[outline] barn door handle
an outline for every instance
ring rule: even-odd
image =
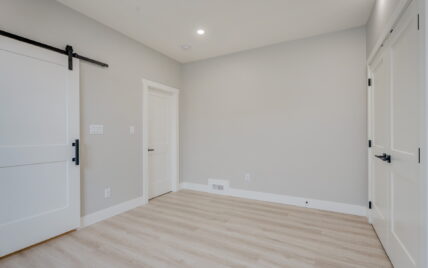
[[[79,157],[79,139],[76,139],[74,143],[72,143],[72,146],[75,147],[75,157],[71,160],[76,163],[74,164],[78,166],[80,164]]]

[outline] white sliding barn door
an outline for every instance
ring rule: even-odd
[[[79,136],[79,60],[74,60],[73,71],[68,70],[68,60],[66,56],[0,36],[0,257],[76,228],[80,225],[80,169],[72,160],[75,155],[75,148],[72,144]]]
[[[370,157],[371,165],[371,189],[372,207],[371,216],[373,225],[395,268],[421,268],[421,244],[425,226],[421,226],[421,220],[424,215],[421,206],[423,199],[421,195],[422,179],[420,173],[420,160],[419,153],[421,141],[420,137],[422,102],[423,96],[421,88],[420,39],[416,1],[412,1],[378,56],[370,66],[371,74],[373,81],[371,91],[371,124],[373,144]]]

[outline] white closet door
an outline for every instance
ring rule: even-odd
[[[420,193],[421,182],[418,150],[420,146],[420,101],[422,96],[420,86],[420,64],[418,20],[415,0],[403,17],[395,30],[390,46],[391,68],[391,151],[392,158],[391,167],[391,198],[390,257],[396,268],[409,268],[418,267],[419,259],[419,242],[422,235],[420,223],[421,204],[422,200]]]
[[[379,56],[370,67],[373,78],[371,97],[372,101],[371,117],[372,137],[374,141],[374,146],[371,151],[371,184],[373,208],[371,214],[373,225],[394,266],[398,268],[416,268],[421,267],[421,248],[425,226],[421,226],[423,214],[421,202],[423,202],[421,186],[423,185],[420,173],[421,166],[419,156],[421,126],[422,118],[423,91],[421,90],[420,37],[417,8],[417,1],[413,1],[407,9],[384,46]],[[387,156],[382,158],[383,153]]]
[[[372,148],[371,152],[372,170],[372,221],[379,237],[384,243],[385,249],[387,244],[388,238],[389,202],[390,174],[389,164],[377,157],[389,152],[390,142],[389,127],[390,115],[389,117],[390,103],[389,98],[390,94],[389,71],[389,58],[386,54],[381,53],[371,66],[372,74],[372,80],[371,97],[373,106],[372,109]]]
[[[75,148],[71,145],[79,136],[79,74],[78,61],[74,59],[74,71],[68,70],[68,60],[66,56],[10,39],[0,36],[0,257],[79,227],[80,218],[80,168],[71,160],[75,155]]]

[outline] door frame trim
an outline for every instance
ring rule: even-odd
[[[374,80],[372,66],[378,63],[379,58],[384,51],[378,50],[374,57],[367,63],[367,78],[372,80],[370,85],[367,84],[367,92],[366,90],[367,96],[367,141],[371,141],[373,146],[374,142],[373,123],[373,116],[374,111],[372,110],[373,106],[373,100]],[[368,195],[367,206],[369,205],[369,201],[373,203],[374,196],[373,189],[373,165],[372,152],[373,148],[368,146],[367,156],[368,176]],[[369,223],[372,224],[373,218],[373,206],[372,209],[369,209],[367,214]]]
[[[382,45],[389,36],[390,32],[391,29],[395,27],[395,25],[399,20],[401,16],[406,9],[413,0],[399,0],[393,12],[390,17],[381,30],[377,40],[374,46],[371,50],[372,51],[367,51],[368,55],[368,61],[366,62],[371,62],[376,56],[377,55],[379,50],[382,46]]]
[[[373,100],[371,95],[373,88],[373,77],[371,67],[374,61],[374,59],[367,63],[367,77],[372,81],[371,85],[367,85],[367,140],[373,144],[373,138],[372,115],[373,117],[372,104]],[[368,204],[373,201],[372,185],[373,181],[372,175],[373,165],[371,157],[372,152],[372,148],[368,147],[367,155],[368,175]],[[367,214],[369,223],[372,224],[372,211],[373,210],[369,209]]]
[[[149,119],[148,112],[149,114],[148,103],[149,105],[148,95],[151,89],[155,89],[172,95],[172,112],[173,114],[171,122],[171,129],[172,133],[171,138],[171,151],[172,191],[175,192],[178,190],[179,182],[179,94],[180,90],[166,85],[143,78],[142,81],[142,133],[142,190],[144,202],[148,204],[149,196],[149,177],[148,148],[149,146],[148,141]]]

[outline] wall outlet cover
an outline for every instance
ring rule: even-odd
[[[102,125],[91,124],[89,127],[89,134],[92,135],[103,135],[104,133],[104,126]]]
[[[108,187],[106,189],[105,187],[104,194],[105,199],[106,198],[110,198],[111,196],[111,189],[112,188]]]

